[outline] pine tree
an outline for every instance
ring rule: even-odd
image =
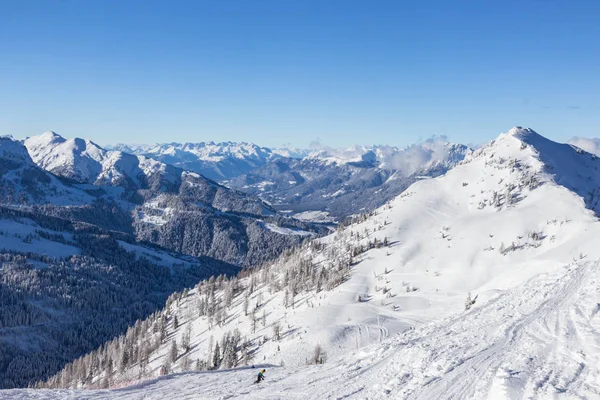
[[[123,347],[119,366],[119,372],[124,372],[127,367],[129,363],[129,351],[125,346]]]
[[[244,301],[243,305],[244,315],[246,316],[248,315],[249,297],[247,290],[244,295]]]
[[[213,357],[212,359],[213,353],[213,348],[214,338],[212,334],[209,339],[206,364],[209,369],[213,366],[212,365]]]
[[[214,369],[218,369],[220,365],[221,361],[220,354],[220,350],[218,340],[215,346],[213,355],[212,366]]]
[[[189,322],[186,327],[186,329],[183,335],[182,336],[182,349],[184,353],[188,353],[190,349],[191,331],[191,322]]]
[[[190,362],[188,354],[184,355],[181,361],[181,365],[182,371],[186,371],[190,370]]]
[[[256,331],[257,319],[255,310],[253,310],[251,319],[252,325],[252,332],[255,333]]]
[[[159,322],[159,334],[161,344],[162,342],[163,344],[166,339],[167,335],[167,325],[166,318],[163,316],[161,316]]]
[[[171,345],[171,346],[168,357],[170,363],[174,363],[177,359],[178,355],[178,352],[176,340],[172,340]]]
[[[317,344],[314,349],[313,356],[313,363],[316,364],[322,364],[325,362],[326,356],[324,351],[321,346]]]
[[[272,327],[273,329],[273,339],[277,341],[280,339],[281,327],[279,323],[277,322],[275,323],[274,323]]]

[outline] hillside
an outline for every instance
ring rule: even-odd
[[[236,273],[240,268],[207,257],[197,258],[176,254],[154,246],[137,242],[133,236],[103,230],[95,226],[48,216],[31,211],[0,207],[0,333],[0,388],[25,385],[60,370],[66,363],[91,350],[110,338],[121,333],[138,319],[145,318],[162,306],[169,295],[211,275]]]
[[[257,363],[256,368],[243,367],[227,370],[200,372],[185,372],[147,380],[132,386],[114,390],[25,390],[0,392],[0,398],[20,400],[35,397],[41,399],[149,399],[182,398],[208,399],[223,398],[248,399],[314,399],[353,398],[385,399],[476,398],[504,399],[527,398],[597,398],[600,393],[596,378],[598,373],[598,316],[597,301],[598,263],[585,263],[568,265],[552,273],[541,274],[527,283],[499,293],[493,300],[464,314],[409,331],[404,335],[386,340],[383,344],[350,351],[342,358],[321,365],[283,366]],[[253,384],[257,370],[263,366],[267,369],[265,382],[258,385]]]
[[[476,151],[442,177],[417,182],[398,198],[333,234],[303,246],[255,272],[240,274],[238,279],[204,282],[193,290],[172,297],[165,310],[118,340],[79,361],[49,382],[51,387],[112,386],[158,375],[163,368],[170,372],[195,369],[216,369],[248,364],[269,364],[272,377],[267,390],[242,386],[252,371],[236,370],[212,377],[192,373],[156,381],[114,393],[139,398],[149,392],[156,398],[167,389],[185,395],[193,390],[206,398],[225,396],[253,398],[327,398],[337,396],[380,398],[423,398],[546,397],[561,393],[574,397],[600,396],[597,350],[600,343],[597,278],[599,252],[595,239],[600,232],[593,192],[598,189],[597,158],[576,148],[551,142],[531,130],[517,127]],[[123,348],[137,353],[141,347],[150,349],[143,358],[122,360]],[[107,368],[108,359],[121,360],[118,368]]]

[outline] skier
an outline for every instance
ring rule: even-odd
[[[259,383],[261,381],[265,379],[264,374],[266,371],[267,370],[263,369],[261,370],[260,370],[258,374],[257,381],[254,383]]]

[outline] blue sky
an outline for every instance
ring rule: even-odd
[[[303,147],[316,139],[329,146],[378,143],[405,145],[435,134],[463,143],[481,143],[517,124],[530,127],[558,141],[574,136],[600,136],[600,1],[334,1],[176,1],[122,0],[0,1],[0,133],[23,137],[52,129],[68,137],[88,137],[102,144],[119,142],[136,143],[179,141],[251,141],[264,145],[292,144]]]

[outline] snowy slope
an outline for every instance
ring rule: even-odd
[[[84,182],[93,182],[102,171],[103,167],[102,163],[106,157],[106,152],[96,144],[88,140],[76,138],[67,140],[54,132],[49,131],[41,135],[28,138],[24,140],[24,144],[32,158],[40,167],[57,175],[66,176],[77,181]]]
[[[192,333],[190,350],[170,365],[173,372],[184,370],[185,360],[212,359],[208,344],[237,329],[250,345],[250,363],[268,363],[283,367],[269,367],[267,384],[257,388],[248,383],[255,371],[242,370],[182,374],[111,392],[71,392],[74,396],[140,398],[157,398],[171,393],[179,398],[399,398],[600,398],[600,330],[598,277],[600,224],[595,215],[596,203],[584,195],[597,189],[596,158],[567,145],[558,145],[529,130],[516,127],[470,155],[466,160],[443,176],[415,183],[402,195],[371,214],[319,241],[325,246],[308,245],[286,256],[252,276],[240,279],[231,306],[224,309],[220,324],[198,315],[197,308],[207,286],[200,286],[171,304],[163,313],[169,318],[168,339],[151,354],[146,369],[149,377],[157,375],[174,341],[180,344],[186,331]],[[317,270],[339,268],[339,261],[350,259],[352,267],[349,279],[324,291],[300,290],[290,305],[289,292],[304,284],[293,281],[286,272],[307,263]],[[117,386],[137,380],[141,368],[134,364],[113,379]],[[258,318],[256,331],[243,310],[244,295],[254,285],[249,301]],[[317,344],[326,351],[328,360],[324,365],[306,366]],[[33,392],[50,398],[67,392]],[[281,337],[276,339],[273,325],[281,326]],[[465,299],[475,299],[469,309],[465,311]],[[180,322],[176,329],[171,323],[175,314]],[[369,251],[350,254],[360,247]],[[27,392],[12,392],[19,397]]]
[[[153,399],[170,398],[211,399],[224,398],[247,399],[326,399],[352,398],[363,399],[462,399],[599,398],[600,328],[598,301],[599,264],[583,262],[563,266],[550,272],[542,273],[516,287],[500,292],[484,304],[462,314],[421,326],[386,341],[382,344],[349,351],[347,356],[320,366],[282,367],[267,365],[267,380],[259,385],[252,384],[256,369],[239,369],[214,372],[188,372],[146,381],[130,387],[108,391],[16,391],[5,393],[6,398],[25,399],[35,396],[45,399],[71,398],[88,399]]]
[[[7,137],[0,137],[0,203],[25,206],[30,205],[47,203],[65,206],[89,202],[92,198],[86,193],[64,184],[53,175],[37,167],[30,157],[26,149],[22,144]]]
[[[386,341],[383,345],[350,351],[348,356],[325,365],[296,367],[267,366],[267,381],[259,385],[250,384],[257,370],[244,368],[216,373],[186,373],[148,381],[132,387],[114,391],[90,392],[45,392],[48,399],[70,394],[82,398],[113,398],[136,399],[185,398],[213,399],[221,398],[256,399],[330,399],[339,398],[382,399],[438,399],[455,398],[459,399],[578,398],[599,398],[600,386],[598,382],[599,346],[598,294],[599,264],[568,265],[552,273],[541,274],[524,284],[500,294],[484,305],[459,317],[446,319],[408,332],[404,335]]]

